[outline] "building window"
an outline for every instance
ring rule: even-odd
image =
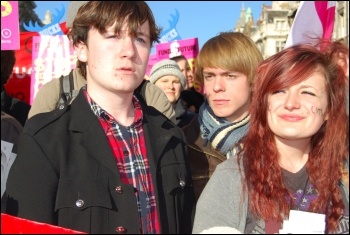
[[[276,30],[286,30],[286,20],[276,20]]]
[[[284,49],[285,45],[285,41],[276,41],[276,53],[277,53]]]

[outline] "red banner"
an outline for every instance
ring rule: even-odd
[[[17,217],[16,217],[2,213],[1,214],[1,234],[86,234],[86,233],[57,226],[52,225],[38,222]]]

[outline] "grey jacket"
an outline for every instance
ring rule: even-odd
[[[217,166],[215,171],[207,184],[197,202],[193,232],[196,235],[204,230],[216,227],[228,227],[237,229],[242,233],[244,233],[246,225],[248,208],[248,195],[242,191],[242,183],[241,181],[242,177],[239,172],[237,161],[237,158],[232,157]]]
[[[236,157],[232,157],[217,166],[212,176],[203,191],[197,203],[195,218],[193,229],[193,233],[197,234],[209,229],[211,234],[218,232],[218,233],[231,232],[235,229],[237,233],[266,233],[265,220],[260,220],[252,219],[251,215],[248,211],[248,196],[247,191],[242,191],[242,177],[245,176],[240,174]],[[349,209],[349,190],[343,182],[340,183],[341,190],[344,194],[345,213],[348,213]],[[348,214],[341,218],[339,229],[341,234],[344,231],[348,231],[349,225],[349,217]],[[346,167],[346,171],[349,172],[348,164]]]
[[[48,112],[54,110],[60,98],[60,86],[59,79],[53,79],[47,83],[40,89],[36,95],[29,112],[28,117],[29,118],[39,113]],[[155,85],[148,82],[146,84],[145,95],[144,100],[146,101],[147,105],[152,106],[158,110],[175,123],[175,112],[170,102],[162,90]],[[74,90],[79,91],[81,87],[85,85],[86,81],[82,75],[80,74],[78,69],[73,69],[73,76]]]

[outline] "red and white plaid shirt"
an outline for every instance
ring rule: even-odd
[[[142,109],[136,97],[133,97],[134,112],[134,120],[133,124],[127,127],[119,124],[115,119],[91,99],[87,92],[85,86],[84,93],[86,98],[92,110],[98,118],[103,129],[109,141],[109,143],[114,154],[117,166],[123,183],[134,185],[140,220],[140,231],[144,234],[160,234],[160,229],[155,194],[149,166],[142,123],[143,115]]]

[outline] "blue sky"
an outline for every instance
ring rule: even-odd
[[[243,3],[246,10],[249,6],[252,10],[255,23],[260,16],[262,4],[271,5],[271,1],[145,1],[148,3],[154,14],[157,24],[165,30],[170,26],[168,22],[171,18],[171,15],[175,15],[176,9],[179,13],[179,20],[176,26],[178,32],[182,39],[194,38],[197,37],[199,44],[199,49],[210,38],[217,35],[219,32],[233,30],[239,18]],[[60,9],[62,5],[67,8],[69,1],[35,1],[37,6],[35,10],[39,18],[43,20],[46,10],[50,10],[54,13],[56,8]],[[65,15],[61,21],[65,21],[66,16]],[[154,53],[154,47],[151,52]]]

